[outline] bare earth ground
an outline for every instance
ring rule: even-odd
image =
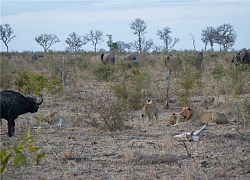
[[[43,123],[42,128],[37,133],[35,129],[31,129],[31,135],[34,136],[36,145],[41,143],[46,154],[38,166],[31,164],[18,170],[9,168],[6,173],[2,176],[3,180],[15,179],[32,180],[76,180],[91,179],[104,180],[135,180],[139,179],[148,180],[158,179],[165,180],[171,179],[176,180],[202,180],[207,179],[212,180],[216,179],[231,180],[231,179],[246,180],[250,179],[250,143],[240,134],[237,129],[243,130],[242,125],[208,125],[207,129],[201,133],[200,140],[196,142],[179,142],[173,138],[174,135],[199,129],[204,125],[198,123],[172,127],[167,125],[168,118],[172,112],[179,113],[181,107],[171,103],[169,110],[161,110],[159,117],[159,123],[145,124],[137,120],[140,116],[141,111],[131,112],[135,114],[135,118],[126,120],[127,129],[113,132],[105,132],[95,128],[86,119],[82,118],[82,125],[79,127],[54,127],[50,129],[48,124]],[[11,138],[7,137],[7,121],[3,119],[3,124],[0,128],[0,141],[1,147],[13,146],[27,129],[28,125],[32,127],[36,124],[35,116],[40,113],[45,114],[50,111],[57,111],[64,117],[77,117],[76,109],[80,109],[79,114],[86,114],[84,107],[80,107],[85,103],[85,99],[79,99],[79,103],[71,99],[71,98],[87,90],[97,102],[99,97],[95,95],[95,90],[100,91],[107,87],[103,82],[95,82],[92,74],[85,69],[79,68],[76,76],[73,76],[76,68],[69,66],[69,71],[71,74],[67,77],[73,93],[65,94],[66,98],[58,98],[55,102],[47,97],[39,109],[39,113],[21,115],[16,120],[16,129],[15,136]],[[152,76],[152,80],[156,85],[152,90],[154,97],[165,96],[166,84],[166,70],[160,66],[153,68],[150,66],[146,69],[142,63],[141,71],[148,71]],[[232,112],[235,107],[235,99],[228,98],[226,103],[222,94],[220,98],[221,105],[211,107],[206,111],[219,111],[224,113],[230,121],[238,121],[237,111]],[[59,69],[52,62],[56,59],[51,59],[47,58],[36,62],[32,64],[38,72],[51,73]],[[208,83],[204,87],[202,96],[214,94],[221,89],[219,82]],[[21,66],[23,70],[31,66],[26,60],[22,61],[16,56],[13,63],[10,67],[17,66],[21,63],[28,63]],[[250,98],[249,90],[245,85],[246,93],[239,99]],[[174,86],[170,88],[170,96],[175,95],[178,90]],[[212,81],[211,75],[204,74],[204,82]],[[206,67],[207,74],[210,74],[212,67],[207,64]],[[171,86],[177,84],[177,77],[171,80]],[[100,62],[100,57],[96,55],[94,60]],[[146,56],[141,58],[141,63],[145,61]],[[178,72],[173,71],[174,76],[178,76]],[[206,62],[212,63],[215,59]],[[117,76],[121,76],[119,71]],[[197,103],[195,107],[200,107]],[[187,156],[191,153],[191,157]],[[231,55],[228,59],[230,61]]]
[[[250,179],[250,144],[237,133],[236,129],[237,125],[209,125],[205,131],[203,131],[198,142],[186,142],[187,150],[182,142],[176,141],[173,136],[180,133],[199,129],[203,125],[199,123],[193,125],[189,124],[181,126],[172,127],[167,125],[167,120],[171,112],[178,112],[179,108],[172,108],[169,110],[165,110],[160,113],[159,124],[144,125],[136,118],[126,123],[131,127],[123,131],[109,132],[102,132],[92,127],[85,121],[84,127],[65,128],[67,127],[54,127],[50,129],[44,124],[45,129],[41,129],[39,133],[32,129],[32,133],[36,138],[37,142],[42,142],[46,155],[39,166],[30,165],[26,168],[18,170],[8,170],[3,177],[3,179],[72,179],[242,179]],[[1,142],[10,141],[11,145],[18,140],[22,134],[28,121],[32,124],[32,118],[33,114],[27,114],[19,117],[16,121],[16,132],[15,137],[7,138],[7,121],[3,120],[3,124],[1,127]],[[141,112],[135,112],[138,118]],[[192,157],[187,157],[189,152]],[[44,110],[41,106],[40,111]]]

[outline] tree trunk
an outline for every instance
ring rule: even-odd
[[[170,67],[168,70],[168,74],[166,78],[166,91],[167,89],[166,97],[167,101],[166,99],[166,104],[165,109],[169,109],[169,95],[168,91],[169,93],[169,88],[171,76],[171,72],[172,70]]]

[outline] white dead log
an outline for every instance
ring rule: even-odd
[[[202,128],[196,131],[188,132],[182,133],[184,134],[175,135],[174,138],[180,141],[198,141],[199,139],[200,133],[204,130],[206,130],[206,127],[208,123],[206,123]]]

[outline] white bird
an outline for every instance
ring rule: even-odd
[[[208,123],[207,123],[199,130],[190,132],[186,132],[182,134],[176,135],[173,137],[181,141],[197,141],[199,140],[199,136],[202,131],[205,130]]]

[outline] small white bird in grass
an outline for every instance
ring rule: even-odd
[[[199,136],[202,131],[205,130],[208,123],[207,123],[199,130],[190,132],[186,132],[182,134],[176,135],[173,137],[176,138],[177,140],[184,141],[197,141],[199,140]]]

